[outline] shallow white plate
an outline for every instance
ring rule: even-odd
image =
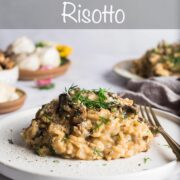
[[[27,149],[19,134],[23,128],[30,124],[31,120],[34,116],[38,108],[37,108],[22,112],[21,112],[6,118],[0,121],[0,173],[4,174],[4,175],[16,180],[52,180],[111,180],[145,180],[143,179],[149,180],[153,178],[153,180],[160,180],[166,178],[176,171],[178,163],[175,161],[175,157],[171,150],[167,145],[166,141],[159,135],[154,141],[149,151],[147,152],[141,153],[131,158],[108,161],[98,160],[100,161],[90,161],[68,160],[55,157],[40,157],[34,154],[31,150]],[[161,111],[157,110],[155,111],[164,128],[180,143],[180,121],[177,117]],[[146,163],[144,162],[144,158],[149,158]],[[11,141],[12,138],[13,145]]]
[[[118,75],[127,79],[140,80],[144,79],[143,77],[139,76],[138,75],[133,73],[132,71],[131,73],[132,65],[134,60],[124,60],[126,61],[122,61],[118,63],[113,67],[113,71]]]

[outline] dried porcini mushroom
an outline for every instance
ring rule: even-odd
[[[73,103],[73,102],[68,95],[69,94],[64,93],[59,96],[59,105],[58,110],[60,117],[66,117],[66,119],[70,121],[73,125],[79,124],[80,123],[85,119],[86,115],[84,108],[82,106],[75,103]]]

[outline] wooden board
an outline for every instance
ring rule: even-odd
[[[68,62],[67,62],[63,65],[60,66],[56,68],[54,68],[47,70],[39,70],[35,71],[25,70],[20,70],[20,75],[19,79],[22,80],[35,80],[49,78],[53,78],[64,74],[68,69],[71,63],[69,60]]]

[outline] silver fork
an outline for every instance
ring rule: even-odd
[[[153,129],[160,133],[161,133],[161,134],[165,139],[169,145],[176,156],[178,161],[180,161],[180,145],[167,133],[161,125],[156,116],[154,112],[151,107],[141,106],[140,107],[140,111],[142,116],[145,120],[146,121],[151,125]],[[144,109],[145,111],[142,110]]]

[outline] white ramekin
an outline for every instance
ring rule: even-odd
[[[12,84],[16,83],[19,77],[19,70],[18,66],[15,66],[14,68],[7,70],[0,71],[0,82],[3,83]]]

